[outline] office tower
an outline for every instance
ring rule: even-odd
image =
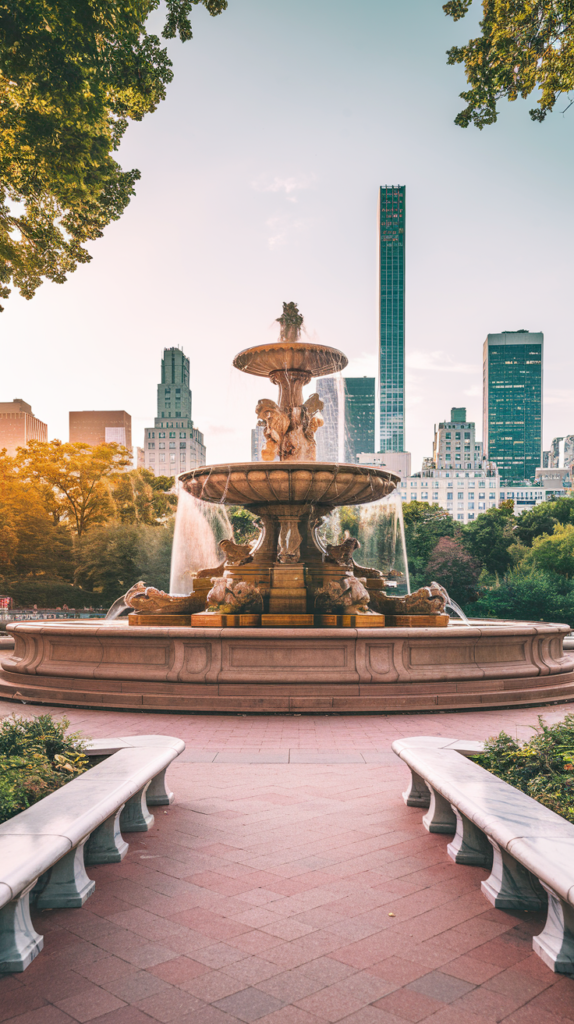
[[[203,434],[193,426],[192,413],[192,394],[190,388],[189,360],[180,348],[173,347],[164,350],[161,365],[161,381],[157,389],[157,414],[153,427],[145,429],[145,466],[156,475],[172,476],[206,464],[206,453]]]
[[[316,391],[323,402],[322,414],[324,423],[315,434],[317,448],[317,460],[324,462],[340,462],[345,461],[345,399],[344,380],[339,376],[317,378],[314,383]]]
[[[106,443],[116,443],[132,449],[131,420],[131,416],[123,410],[110,411],[100,410],[90,411],[69,411],[69,439],[71,443],[80,443],[95,446]]]
[[[501,480],[507,482],[534,480],[536,469],[541,466],[542,452],[542,402],[543,334],[520,330],[488,335],[483,348],[483,441],[485,457],[497,465]]]
[[[264,427],[259,425],[251,430],[251,462],[257,462],[262,461],[261,451],[265,444]]]
[[[554,468],[564,468],[569,469],[574,463],[574,434],[554,438],[552,441],[549,456],[548,466]]]
[[[468,470],[481,468],[483,457],[482,444],[475,439],[475,423],[467,421],[466,408],[462,407],[451,408],[450,420],[438,423],[434,429],[433,454],[432,462],[435,469],[457,469]]]
[[[405,331],[405,186],[382,186],[380,190],[379,219],[379,331],[379,451],[404,451],[404,373],[405,355],[404,351]]]
[[[402,479],[410,477],[411,473],[411,453],[407,452],[388,452],[382,453],[362,452],[357,454],[356,458],[357,464],[384,468],[389,472],[398,476]]]
[[[48,430],[47,425],[35,417],[29,404],[18,398],[10,402],[0,402],[0,451],[6,447],[8,456],[15,456],[18,447],[25,447],[32,440],[37,440],[45,442],[48,440]]]
[[[344,384],[344,419],[345,425],[344,448],[344,458],[346,462],[355,463],[359,452],[373,452],[375,443],[375,378],[363,377],[343,378]]]

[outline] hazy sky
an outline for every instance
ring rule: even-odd
[[[444,16],[440,0],[229,0],[229,9],[214,20],[201,8],[193,8],[194,40],[169,45],[176,76],[160,109],[127,131],[119,158],[124,168],[138,167],[143,175],[127,213],[90,247],[94,259],[62,285],[44,284],[31,302],[12,296],[0,318],[4,341],[0,400],[23,397],[49,426],[49,436],[68,440],[68,409],[125,408],[133,417],[135,443],[142,444],[143,428],[153,422],[162,347],[179,344],[191,360],[194,424],[205,433],[209,463],[248,459],[256,400],[277,395],[273,385],[231,369],[236,351],[274,338],[282,300],[298,301],[311,337],[344,350],[351,359],[347,374],[375,374],[377,346],[377,203],[380,184],[407,185],[406,441],[416,469],[431,450],[433,423],[448,416],[451,405],[467,405],[469,419],[481,420],[481,352],[486,333],[524,328],[545,333],[544,445],[555,435],[574,432],[572,290],[574,108],[537,126],[527,116],[533,100],[502,105],[499,123],[481,131],[455,127],[464,71],[446,66],[445,49],[470,37],[477,23],[469,17],[456,25]]]

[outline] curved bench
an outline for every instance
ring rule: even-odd
[[[407,805],[429,808],[422,821],[428,831],[455,834],[446,851],[456,863],[473,864],[491,868],[490,877],[481,883],[482,891],[495,907],[525,911],[539,910],[547,905],[547,918],[544,931],[533,939],[533,949],[554,972],[574,973],[574,825],[467,758],[482,751],[482,744],[439,737],[411,737],[394,741],[391,749],[411,768],[411,784],[403,796]]]
[[[6,822],[0,824],[0,973],[23,971],[43,948],[43,938],[34,929],[30,916],[30,896],[38,909],[80,907],[95,889],[95,882],[86,875],[85,865],[118,862],[125,856],[128,846],[120,833],[149,830],[155,820],[147,806],[170,804],[174,798],[164,785],[167,766],[186,748],[182,740],[167,736],[138,736],[90,742],[87,746],[88,757],[102,760],[85,773]]]

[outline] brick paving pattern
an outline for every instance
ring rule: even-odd
[[[28,1024],[241,1024],[402,1024],[429,1020],[433,1024],[554,1024],[574,1021],[574,980],[553,974],[531,950],[531,937],[543,927],[543,915],[505,913],[492,908],[479,889],[486,870],[452,864],[445,851],[450,837],[425,833],[419,809],[405,807],[401,797],[408,771],[389,749],[397,736],[432,734],[481,739],[501,729],[525,737],[540,711],[550,722],[562,718],[568,706],[547,708],[432,715],[346,716],[172,716],[77,710],[65,711],[74,726],[93,738],[155,732],[181,736],[189,747],[168,772],[177,800],[169,809],[158,808],[152,831],[128,836],[130,849],[122,864],[90,867],[97,890],[81,910],[45,911],[34,917],[46,947],[25,973],[0,980],[0,1020]],[[2,702],[0,715],[46,711]]]

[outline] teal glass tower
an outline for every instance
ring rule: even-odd
[[[508,484],[534,480],[536,469],[542,465],[542,420],[543,334],[521,330],[488,335],[483,347],[483,440],[485,456],[497,466],[501,480]]]
[[[360,453],[374,452],[375,432],[375,377],[365,377],[344,378],[345,396],[345,427],[344,452],[345,462],[356,463],[356,456]]]
[[[379,326],[380,330],[379,353],[379,451],[404,451],[404,388],[405,292],[405,186],[382,186],[380,190],[379,217],[379,297]]]

